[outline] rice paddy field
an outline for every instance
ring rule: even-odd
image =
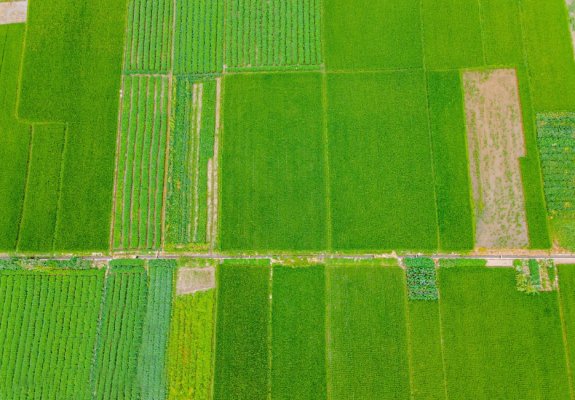
[[[19,0],[0,3],[0,399],[246,400],[271,399],[575,399],[575,2],[571,0]]]

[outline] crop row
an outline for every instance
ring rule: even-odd
[[[130,72],[166,72],[170,69],[172,48],[173,12],[173,0],[131,0],[129,6],[125,52],[125,69]]]
[[[220,72],[223,64],[223,24],[224,4],[223,0],[181,0],[177,2],[176,16],[174,56],[174,72],[178,74],[198,74]]]
[[[232,0],[227,2],[226,19],[226,68],[237,69],[260,67],[311,66],[321,64],[320,19],[320,0],[255,0]]]
[[[125,76],[120,132],[120,144],[116,175],[116,191],[114,221],[114,249],[159,248],[161,241],[161,227],[166,149],[168,122],[168,79],[164,77],[145,77]]]
[[[183,245],[191,243],[205,243],[207,239],[208,165],[209,159],[213,157],[214,153],[216,82],[212,80],[201,82],[196,82],[192,79],[185,77],[180,77],[176,80],[174,100],[172,105],[174,124],[169,147],[169,170],[167,186],[166,222],[166,243],[173,245]]]

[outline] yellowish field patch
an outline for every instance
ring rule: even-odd
[[[178,271],[176,290],[176,295],[183,295],[206,290],[211,289],[215,287],[215,270],[212,268],[180,268]]]
[[[523,248],[529,244],[519,158],[525,155],[525,148],[516,72],[510,69],[501,69],[490,71],[468,71],[463,74],[468,144],[476,226],[476,248]]]
[[[26,22],[27,18],[28,1],[11,1],[9,2],[0,2],[0,25],[5,24],[21,23]]]

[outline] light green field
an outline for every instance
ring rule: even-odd
[[[330,181],[333,248],[339,250],[354,251],[404,249],[430,250],[437,247],[437,223],[430,135],[428,125],[424,75],[420,72],[391,72],[387,73],[345,74],[329,74],[327,84]]]
[[[314,73],[296,74],[255,74],[226,76],[224,83],[224,120],[223,151],[221,165],[221,249],[226,250],[319,250],[327,247],[326,194],[321,87],[321,75]]]

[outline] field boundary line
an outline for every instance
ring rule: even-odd
[[[569,342],[567,337],[563,306],[563,302],[561,294],[559,269],[557,269],[558,279],[559,283],[557,286],[559,313],[561,324],[563,346],[565,351],[565,356],[566,368],[568,376],[569,391],[571,400],[575,398],[575,394],[574,390],[573,383],[572,371],[570,361]]]
[[[58,196],[56,210],[55,222],[54,227],[54,231],[52,237],[52,251],[55,251],[56,247],[56,237],[61,219],[60,217],[60,213],[62,202],[62,193],[64,178],[64,163],[66,159],[68,145],[69,133],[69,127],[68,123],[64,123],[64,141],[61,154],[60,161],[60,167],[58,187]]]
[[[224,93],[224,84],[225,80],[221,77],[216,78],[216,101],[213,154],[213,158],[211,176],[211,186],[212,190],[211,199],[211,205],[212,215],[207,217],[209,221],[211,218],[211,230],[209,247],[211,255],[217,245],[218,236],[220,225],[221,208],[220,200],[220,161],[221,156],[220,147],[220,142],[222,139],[223,121],[222,117],[223,109],[222,105]]]
[[[18,229],[15,246],[16,249],[19,249],[19,245],[23,222],[25,209],[26,200],[28,196],[28,189],[30,177],[30,167],[32,156],[34,136],[34,126],[30,125],[30,137],[28,149],[28,154],[26,166],[26,178],[24,188],[24,192],[22,198],[22,203],[18,225]]]

